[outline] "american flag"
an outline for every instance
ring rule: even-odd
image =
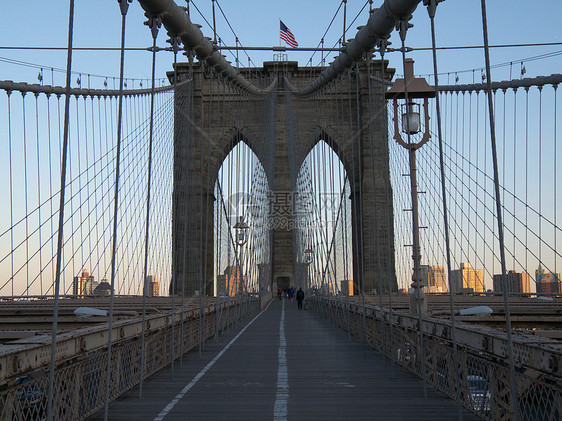
[[[298,44],[294,36],[284,23],[280,20],[280,38],[286,42],[289,46],[294,48],[298,47]]]

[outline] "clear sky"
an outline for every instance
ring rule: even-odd
[[[340,0],[308,1],[218,0],[243,46],[268,46],[279,45],[279,18],[289,27],[302,47],[316,47],[340,4]],[[531,2],[519,0],[487,0],[490,44],[562,42],[559,20],[562,15],[562,1],[538,0]],[[48,46],[65,47],[67,42],[68,2],[61,0],[46,1],[28,0],[17,2],[10,2],[4,5],[1,46]],[[74,45],[78,47],[118,47],[120,43],[120,15],[117,1],[76,1]],[[438,46],[465,46],[482,44],[480,0],[447,0],[439,5],[436,19]],[[73,71],[118,77],[119,52],[74,52]],[[439,52],[439,72],[449,73],[480,68],[485,64],[482,49]],[[562,50],[562,46],[538,47],[498,48],[491,50],[492,64],[515,62],[512,69],[514,77],[520,73],[520,60]],[[128,10],[126,43],[127,47],[147,47],[152,44],[149,29],[142,24],[145,19],[138,1],[134,1]],[[64,69],[66,55],[65,51],[16,51],[0,50],[0,57]],[[409,30],[406,42],[410,47],[431,47],[429,19],[424,6],[418,6],[413,19],[414,27]],[[150,78],[150,53],[145,51],[127,53],[125,71],[127,78]],[[39,69],[20,66],[0,61],[0,78],[36,83]],[[525,62],[527,76],[556,73],[560,68],[560,55],[549,58]],[[207,20],[212,23],[211,0],[198,0],[191,3],[192,21],[201,24],[205,35],[212,37],[212,30],[194,7],[198,7]],[[432,72],[431,52],[427,51],[410,53],[416,61],[416,74],[428,74]],[[325,38],[325,46],[334,46],[342,34],[343,24],[343,6]],[[216,10],[217,32],[227,45],[234,45],[234,36],[217,6]],[[349,25],[366,3],[362,0],[348,0],[347,5],[347,25]],[[171,53],[164,52],[158,55],[157,76],[164,78],[172,59]],[[357,26],[364,24],[368,17],[368,3],[349,30],[347,38],[353,37]],[[272,59],[272,52],[250,52],[251,61],[259,65],[264,61]],[[311,52],[289,52],[289,60],[297,60],[303,65],[308,63]],[[492,78],[501,80],[509,77],[510,66],[493,69]],[[400,52],[387,54],[392,66],[401,68]],[[460,82],[472,82],[472,72],[459,73]],[[391,36],[392,47],[398,47],[401,41],[395,31]],[[55,84],[63,84],[65,74],[56,72],[54,76]],[[158,44],[164,47],[167,36],[164,31],[160,31]],[[92,86],[101,87],[104,79],[91,78]],[[240,62],[246,66],[248,58],[240,52]],[[51,82],[50,70],[45,70],[45,82]],[[316,53],[312,63],[317,64],[321,57]],[[380,1],[373,1],[373,8],[381,5]],[[233,55],[225,53],[233,62]]]

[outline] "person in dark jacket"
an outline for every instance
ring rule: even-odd
[[[300,287],[296,294],[297,302],[298,306],[298,310],[301,310],[303,306],[303,301],[305,296],[304,293]]]

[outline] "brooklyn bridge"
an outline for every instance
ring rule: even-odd
[[[312,24],[327,29],[316,46],[304,46],[296,24],[280,21],[280,46],[266,47],[256,27],[252,46],[243,46],[230,20],[242,16],[248,26],[253,12],[218,1],[126,0],[92,6],[109,24],[97,28],[97,18],[70,0],[68,9],[34,15],[65,17],[48,26],[67,40],[67,46],[41,46],[41,39],[0,46],[1,54],[28,54],[28,60],[0,57],[8,77],[0,76],[0,131],[3,158],[0,248],[0,420],[244,419],[420,419],[558,420],[562,418],[562,287],[557,169],[559,138],[557,91],[562,75],[549,70],[562,42],[490,43],[498,28],[498,4],[482,0],[469,6],[435,0],[335,1],[325,6],[333,18]],[[439,33],[444,19],[461,18],[463,7],[477,13],[470,29],[481,37],[478,45],[443,46],[455,30]],[[457,63],[440,59],[450,52],[481,57],[473,68],[450,71]],[[65,54],[65,68],[36,63],[37,54]],[[102,34],[112,21],[120,47],[105,47]],[[140,17],[151,47],[133,47]],[[118,74],[96,74],[111,56]],[[495,57],[507,49],[522,56],[501,63]],[[12,22],[22,18],[17,5],[6,5]],[[95,27],[99,34],[87,34],[92,48],[74,44]],[[142,67],[132,57],[137,53],[151,58]],[[426,32],[423,47],[416,42],[420,29]],[[545,66],[528,73],[526,65]]]

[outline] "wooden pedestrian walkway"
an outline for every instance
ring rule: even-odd
[[[247,324],[232,328],[216,342],[208,341],[200,355],[197,350],[184,355],[182,367],[177,361],[173,380],[170,369],[164,369],[144,382],[144,398],[138,398],[138,387],[110,405],[109,420],[395,420],[458,420],[458,407],[454,401],[428,387],[427,398],[423,397],[423,384],[418,377],[392,363],[377,352],[365,346],[308,310],[297,311],[296,302],[275,299],[265,310]],[[464,410],[463,420],[480,419]],[[92,420],[104,419],[101,410]]]

